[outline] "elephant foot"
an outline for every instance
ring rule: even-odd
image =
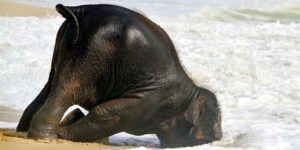
[[[28,132],[27,137],[35,140],[39,140],[56,141],[58,138],[58,132],[57,128],[50,126],[47,127],[43,126],[43,128],[30,128]]]
[[[24,125],[26,124],[19,123],[16,129],[17,132],[24,132],[28,131],[29,127],[29,125]]]

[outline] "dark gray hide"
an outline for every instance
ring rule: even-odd
[[[220,139],[222,135],[221,126],[221,115],[215,95],[210,91],[196,86],[183,70],[172,42],[166,33],[157,25],[144,16],[135,12],[122,7],[110,5],[87,5],[75,7],[66,7],[60,4],[55,7],[66,20],[61,26],[57,34],[51,69],[49,79],[44,88],[34,101],[26,108],[17,128],[18,131],[28,131],[28,137],[35,139],[54,139],[61,138],[74,141],[88,142],[105,138],[119,132],[126,132],[137,135],[153,133],[158,135],[162,147],[174,147],[189,146],[208,143]],[[85,117],[78,109],[74,111],[61,122],[61,119],[65,111],[75,103],[90,111]]]

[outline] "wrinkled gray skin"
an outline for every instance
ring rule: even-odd
[[[175,49],[168,35],[157,25],[142,15],[128,9],[111,5],[87,5],[75,7],[66,7],[60,4],[55,7],[66,19],[58,31],[49,79],[44,88],[34,101],[26,108],[17,128],[18,131],[28,131],[28,137],[35,139],[55,139],[60,138],[75,141],[87,142],[102,139],[119,132],[127,132],[135,135],[148,134],[157,134],[162,147],[173,147],[190,146],[208,143],[220,139],[222,135],[221,126],[221,116],[215,95],[206,89],[197,87],[184,71],[180,63]],[[75,103],[90,111],[85,117],[78,109],[69,114],[65,119],[61,121],[64,112]]]

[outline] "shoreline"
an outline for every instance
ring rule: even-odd
[[[21,116],[23,112],[24,111],[14,109],[4,106],[0,106],[0,121],[7,122],[18,122],[21,117]]]
[[[0,1],[0,17],[20,17],[33,16],[40,17],[55,16],[59,16],[55,9],[53,8],[48,8],[40,7],[29,5],[17,3],[4,1]]]

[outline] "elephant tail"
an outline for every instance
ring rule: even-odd
[[[78,12],[77,8],[75,7],[67,7],[61,4],[57,4],[56,6],[56,10],[65,18],[73,24],[74,28],[75,35],[73,39],[73,44],[74,44],[78,41],[80,30],[79,26],[79,22],[76,15]]]

